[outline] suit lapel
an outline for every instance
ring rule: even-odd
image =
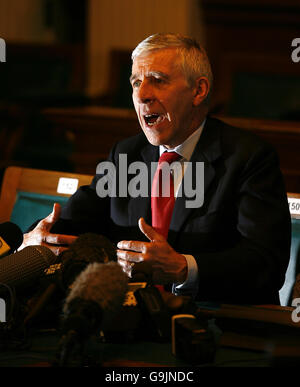
[[[159,157],[159,148],[148,143],[141,150],[141,155],[142,161],[146,164],[148,173],[148,197],[138,197],[131,200],[131,204],[129,213],[130,213],[131,224],[136,224],[136,223],[140,217],[144,217],[147,223],[151,225],[151,183],[152,185],[151,176],[151,163],[157,161]]]
[[[205,194],[209,187],[215,176],[215,169],[213,165],[214,161],[221,156],[220,133],[218,125],[214,125],[214,120],[209,118],[207,120],[204,129],[192,155],[189,166],[192,170],[191,173],[193,183],[194,182],[201,177],[197,175],[196,162],[204,162],[204,201],[205,199]],[[186,200],[192,200],[184,196],[184,185],[182,187],[182,195],[176,199],[171,222],[170,227],[170,231],[168,240],[172,245],[174,242],[176,237],[176,233],[181,229],[187,219],[193,211],[197,210],[197,208],[186,208]],[[190,175],[186,172],[182,182],[184,184],[185,178]]]

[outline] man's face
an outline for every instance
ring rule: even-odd
[[[149,142],[153,145],[164,145],[170,149],[182,143],[195,129],[193,103],[195,90],[189,86],[183,73],[178,55],[175,48],[169,48],[167,49],[161,49],[136,57],[132,66],[132,74],[130,79],[133,90],[133,102],[141,126]]]

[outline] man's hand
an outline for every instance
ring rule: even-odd
[[[132,267],[134,263],[143,262],[149,262],[153,271],[153,281],[155,284],[182,283],[185,281],[187,274],[187,265],[186,258],[182,255],[178,253],[169,245],[164,237],[147,224],[143,218],[139,218],[139,227],[143,234],[148,238],[150,242],[133,241],[120,241],[118,244],[118,248],[117,253],[118,261],[128,275],[131,276]]]
[[[23,238],[23,242],[19,249],[20,250],[27,246],[34,245],[40,245],[48,247],[55,255],[59,255],[63,251],[67,249],[70,244],[74,242],[77,238],[76,236],[56,234],[52,234],[50,231],[52,227],[58,219],[60,215],[61,209],[61,205],[55,202],[52,213],[38,223],[37,225],[31,232],[24,234]]]

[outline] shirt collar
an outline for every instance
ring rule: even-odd
[[[170,152],[175,152],[179,154],[187,161],[189,161],[191,157],[197,143],[201,135],[206,119],[204,119],[204,120],[198,129],[197,129],[181,144],[172,149],[167,149],[164,145],[160,145],[159,147],[160,157],[165,151]]]

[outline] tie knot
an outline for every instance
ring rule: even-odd
[[[174,152],[165,152],[160,156],[159,163],[166,162],[170,164],[175,161],[176,161],[181,157],[178,153]]]

